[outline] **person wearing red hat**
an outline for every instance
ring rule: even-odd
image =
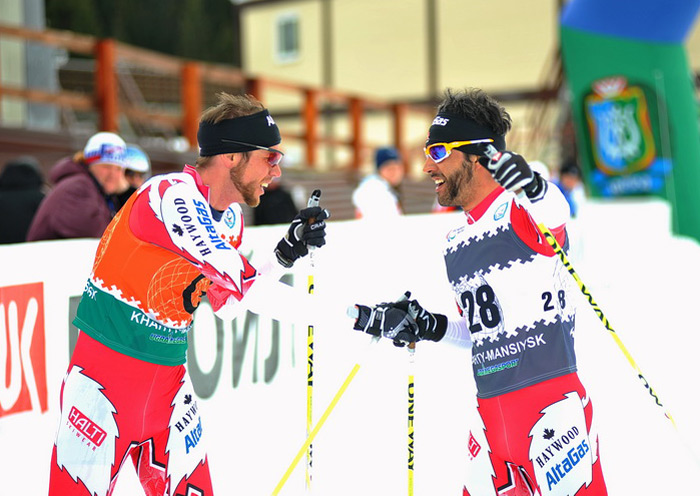
[[[115,213],[115,207],[111,196],[118,191],[124,177],[126,145],[123,139],[114,133],[101,132],[92,136],[87,142],[83,150],[70,157],[66,157],[55,164],[49,173],[49,177],[54,186],[41,203],[27,234],[27,241],[79,238],[100,238]]]

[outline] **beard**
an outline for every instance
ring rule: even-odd
[[[440,205],[445,207],[462,206],[465,202],[466,189],[472,181],[474,176],[474,168],[475,164],[463,159],[460,169],[450,176],[445,178],[444,189],[437,195],[437,200]]]
[[[252,182],[244,183],[243,178],[249,162],[247,160],[230,170],[230,177],[231,181],[240,194],[242,195],[245,203],[251,207],[257,207],[260,203],[260,196],[258,193],[260,187],[259,184]]]

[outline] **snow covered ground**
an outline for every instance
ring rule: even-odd
[[[573,241],[570,260],[664,406],[659,408],[609,333],[581,295],[577,329],[577,350],[581,375],[593,402],[605,475],[610,495],[700,494],[695,481],[700,472],[700,401],[697,394],[700,327],[694,310],[700,305],[700,246],[696,241],[670,236],[669,210],[663,202],[591,202],[570,228]],[[332,330],[321,328],[316,331],[315,353],[316,367],[315,415],[317,419],[356,362],[362,365],[359,372],[314,442],[313,494],[334,495],[398,496],[407,494],[407,353],[385,342],[368,351],[366,338],[341,329]],[[468,429],[464,412],[473,406],[474,389],[468,351],[429,342],[419,346],[412,369],[415,375],[415,496],[461,494],[462,473]],[[422,251],[424,243],[433,246],[440,240],[431,235],[422,236],[425,222],[415,220],[409,233],[387,232],[382,248],[369,247],[358,255],[378,258],[383,268],[378,277],[363,282],[363,294],[351,296],[362,302],[384,301],[410,288],[426,307],[451,312],[451,293],[445,288],[443,270],[432,260],[412,258],[413,250]],[[276,430],[273,419],[250,427],[267,448],[253,450],[271,461],[266,467],[249,465],[255,459],[230,454],[232,478],[239,478],[241,494],[270,494],[305,438],[301,431],[293,448],[275,453],[275,440],[291,434]],[[331,249],[317,262],[335,267],[316,279],[317,290],[340,294],[349,279],[365,274],[358,260],[349,261]],[[303,458],[280,494],[287,495],[304,494],[304,463]],[[296,397],[280,401],[280,409],[296,404],[297,411],[285,410],[304,424],[304,390],[289,386],[296,389]],[[663,415],[665,410],[672,414],[678,429]],[[415,284],[426,279],[435,281],[429,285]],[[228,460],[212,461],[214,467]],[[233,442],[232,453],[241,447]]]
[[[318,419],[355,364],[360,364],[359,371],[314,441],[313,495],[401,496],[407,494],[407,375],[411,369],[415,378],[415,496],[460,495],[468,432],[467,414],[473,406],[474,390],[469,351],[437,343],[420,343],[410,369],[407,352],[384,342],[368,347],[368,337],[351,330],[350,319],[339,317],[338,309],[355,302],[372,303],[393,299],[409,288],[427,309],[446,313],[455,312],[453,297],[445,281],[439,243],[457,214],[407,217],[392,228],[374,229],[354,221],[329,223],[329,243],[316,257],[316,295],[320,300],[319,315],[334,314],[333,320],[317,323],[314,345],[315,359],[314,420]],[[588,304],[580,297],[576,340],[580,374],[593,402],[604,472],[611,495],[700,494],[695,481],[700,473],[700,403],[697,394],[700,329],[695,310],[700,303],[700,243],[670,235],[669,209],[662,201],[617,203],[590,203],[570,226],[572,263],[665,407],[660,409]],[[241,346],[241,328],[216,333],[212,313],[205,307],[198,309],[194,336],[198,373],[213,385],[200,400],[216,494],[270,495],[305,439],[306,397],[306,327],[283,325],[275,342],[275,333],[265,326]],[[53,278],[45,283],[46,300],[49,411],[21,413],[0,417],[0,494],[46,494],[50,451],[56,424],[58,388],[68,360],[64,333],[68,319],[67,297],[52,298],[56,291],[79,295],[94,252],[94,243],[83,250],[84,241],[42,245],[59,257],[62,249],[78,258],[75,266],[57,265],[48,257],[36,256],[42,246],[0,247],[0,271],[6,284],[37,281],[49,270]],[[304,462],[303,458],[281,490],[280,495],[304,495]],[[127,463],[114,495],[131,496],[143,493]],[[256,228],[257,250],[266,249],[279,239],[280,228]],[[12,263],[19,249],[33,264],[23,268]],[[296,285],[305,288],[308,266],[300,266]],[[675,417],[677,431],[664,415],[665,408]]]

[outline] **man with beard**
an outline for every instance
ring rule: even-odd
[[[280,135],[277,125],[262,104],[250,96],[234,96],[221,93],[217,104],[202,113],[198,134],[200,153],[194,167],[187,165],[182,172],[153,176],[131,197],[108,226],[99,243],[91,275],[88,280],[74,322],[81,331],[61,391],[61,416],[52,456],[49,495],[108,495],[113,489],[120,467],[131,457],[146,495],[213,494],[204,443],[205,433],[194,391],[185,370],[187,338],[194,312],[205,292],[217,315],[224,315],[243,301],[252,311],[251,294],[272,288],[283,271],[314,247],[324,246],[327,211],[317,206],[301,210],[267,262],[255,267],[238,251],[243,233],[241,202],[255,208],[269,183],[280,174]]]
[[[472,89],[461,92],[447,91],[430,128],[425,153],[424,172],[433,179],[438,202],[444,207],[457,206],[465,210],[461,223],[448,233],[443,252],[448,276],[462,318],[455,319],[425,310],[416,300],[406,299],[373,307],[357,305],[359,312],[353,328],[392,340],[399,346],[423,340],[446,342],[472,349],[472,363],[477,392],[477,412],[470,424],[471,431],[465,453],[470,460],[463,495],[607,495],[599,458],[597,437],[592,428],[592,405],[578,377],[573,336],[576,311],[568,272],[537,227],[533,217],[548,226],[561,245],[568,246],[565,226],[569,216],[568,205],[559,190],[533,171],[523,157],[506,150],[505,136],[511,126],[511,117],[501,105],[483,91]]]

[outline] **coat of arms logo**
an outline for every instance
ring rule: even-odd
[[[625,77],[616,77],[596,81],[593,85],[593,92],[586,97],[585,102],[586,116],[590,132],[595,164],[600,171],[610,176],[630,174],[648,168],[655,157],[656,153],[646,98],[642,89],[636,86],[628,86]]]

